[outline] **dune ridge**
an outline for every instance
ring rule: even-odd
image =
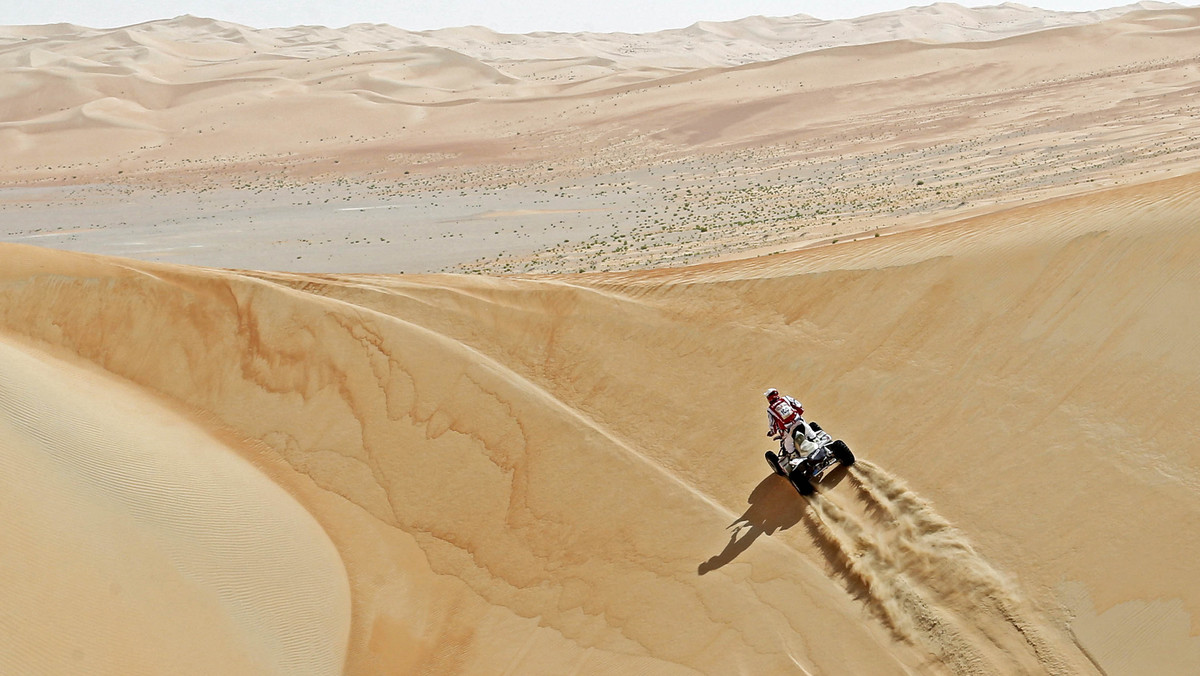
[[[726,71],[837,49],[907,52],[918,41],[933,59],[942,60],[938,47],[962,43],[967,49],[1051,32],[1082,44],[1120,36],[1133,39],[1146,29],[1183,20],[1152,40],[1140,40],[1141,62],[1163,57],[1166,41],[1177,43],[1195,11],[1155,3],[1153,12],[1136,5],[1092,13],[1054,13],[1012,5],[968,10],[954,5],[941,4],[854,20],[815,23],[837,27],[829,37],[813,38],[814,21],[757,18],[643,35],[498,35],[477,27],[413,33],[385,26],[313,27],[259,30],[191,16],[107,30],[66,27],[12,27],[0,29],[0,79],[7,93],[0,101],[0,128],[13,134],[39,137],[39,157],[20,154],[5,158],[4,170],[38,175],[49,166],[90,175],[83,165],[98,162],[156,172],[164,161],[196,160],[194,141],[215,157],[284,157],[312,152],[307,145],[406,139],[408,144],[428,147],[439,140],[439,127],[472,129],[438,107],[471,103],[524,101],[536,108],[549,98],[570,110],[583,95],[598,97],[589,126],[608,126],[630,116],[630,110],[605,111],[614,96],[703,78],[706,92],[728,77]],[[310,107],[315,113],[333,106],[338,122],[307,130],[297,114],[285,134],[262,134],[248,147],[229,116],[268,116]],[[112,99],[103,107],[122,112],[105,117],[106,124],[152,134],[114,135],[91,155],[72,145],[68,132],[97,120],[85,110]],[[511,116],[488,111],[499,123],[474,132],[532,145],[515,136],[546,133],[529,108]],[[1128,52],[1110,47],[1087,54],[1056,53],[1025,61],[1036,71],[1061,73],[1064,58],[1096,66]],[[783,66],[768,79],[775,82],[796,80],[796,75]],[[980,34],[943,32],[958,23],[975,25]],[[756,98],[776,91],[755,80]],[[815,61],[804,61],[804,71],[819,67]],[[403,110],[372,110],[379,105]],[[745,52],[743,41],[756,46]]]
[[[788,17],[755,16],[727,22],[702,21],[685,28],[646,33],[540,32],[525,34],[502,33],[480,26],[414,31],[383,24],[354,24],[339,28],[316,26],[254,28],[225,21],[187,15],[106,30],[65,24],[42,26],[10,26],[0,29],[0,39],[10,43],[34,41],[41,53],[61,56],[64,47],[72,54],[87,58],[116,45],[155,46],[186,58],[214,62],[257,52],[304,58],[336,56],[348,53],[429,47],[452,50],[493,65],[544,58],[556,59],[588,57],[609,59],[629,67],[657,63],[666,67],[689,68],[738,65],[768,60],[834,46],[917,39],[951,43],[995,39],[1073,25],[1083,25],[1116,18],[1132,12],[1181,9],[1177,3],[1143,2],[1096,11],[1066,12],[1039,9],[1011,3],[970,9],[951,2],[828,22],[801,14]],[[665,45],[684,38],[694,47],[687,54]],[[211,45],[225,45],[213,53]]]
[[[1188,581],[1195,548],[1176,529],[1198,518],[1197,459],[1179,414],[1196,397],[1194,314],[1176,310],[1196,297],[1196,175],[1032,205],[929,230],[752,260],[655,271],[515,278],[305,274],[208,270],[4,245],[2,331],[101,367],[227,431],[322,524],[345,564],[353,600],[345,671],[531,672],[682,673],[844,668],[873,673],[1075,673],[1108,669],[1125,614],[1103,615],[1113,631],[1074,630],[1062,581],[1082,585],[1099,611],[1134,600],[1176,599],[1190,618],[1200,607]],[[795,391],[821,425],[848,440],[864,462],[804,502],[763,464],[760,393],[768,383]],[[1137,653],[1138,670],[1188,670],[1193,637],[1153,654]],[[1126,394],[1153,381],[1157,397],[1130,400]]]
[[[1189,421],[1199,397],[1200,132],[1194,126],[1200,10],[1150,3],[1090,14],[1056,14],[1011,4],[976,10],[942,3],[847,22],[755,17],[645,35],[499,34],[482,27],[410,32],[380,25],[255,29],[191,16],[107,30],[64,25],[0,28],[0,466],[1,562],[0,671],[19,673],[862,673],[867,674],[1200,673],[1194,562],[1200,558],[1200,462]],[[794,395],[860,458],[804,499],[765,466],[761,392],[772,385]],[[442,270],[523,275],[388,274]]]

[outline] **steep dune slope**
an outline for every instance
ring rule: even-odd
[[[0,578],[6,605],[0,615],[4,647],[0,651],[0,672],[15,673],[338,674],[343,663],[350,616],[350,589],[336,549],[315,520],[282,490],[215,439],[129,385],[92,370],[67,365],[27,347],[0,341],[0,462],[5,525],[0,540],[6,553]]]
[[[437,673],[631,673],[819,672],[1081,673],[1136,654],[1135,670],[1193,669],[1197,643],[1186,624],[1200,609],[1191,574],[1200,544],[1186,536],[1200,521],[1200,462],[1186,415],[1200,397],[1197,322],[1199,177],[1191,177],[1034,205],[946,226],[768,258],[653,272],[528,278],[325,276],[203,270],[67,254],[11,245],[0,248],[1,330],[68,360],[91,362],[186,410],[254,462],[318,519],[343,558],[352,597],[347,672],[427,669]],[[796,393],[823,426],[848,441],[865,461],[806,502],[766,470],[760,391],[771,384]],[[1162,601],[1182,611],[1152,614],[1155,632],[1125,632],[1134,609]],[[1151,652],[1137,642],[1176,636]]]
[[[811,561],[787,546],[772,543],[750,558],[751,566],[700,585],[696,566],[710,554],[710,542],[695,537],[696,529],[719,534],[737,515],[652,461],[640,450],[497,361],[406,319],[304,294],[235,274],[207,274],[79,259],[68,276],[36,274],[58,268],[56,256],[20,249],[5,274],[16,276],[5,320],[31,329],[38,315],[57,318],[65,332],[43,323],[69,350],[212,416],[222,427],[279,455],[314,483],[297,497],[308,503],[342,551],[356,599],[349,662],[351,672],[422,668],[441,673],[488,671],[507,664],[521,672],[562,673],[573,666],[595,673],[779,670],[793,663],[843,661],[865,671],[895,670],[899,658],[880,648],[889,642],[881,628],[858,623],[858,610]],[[312,503],[332,496],[348,501],[332,514]],[[812,612],[828,622],[807,627]]]

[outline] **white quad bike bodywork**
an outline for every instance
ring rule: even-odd
[[[855,460],[851,451],[843,441],[834,439],[818,425],[814,422],[803,421],[791,432],[795,450],[789,453],[782,437],[776,437],[780,442],[780,450],[778,454],[768,450],[765,457],[775,473],[787,478],[801,495],[810,495],[814,490],[813,484],[824,478],[835,465],[851,466]]]

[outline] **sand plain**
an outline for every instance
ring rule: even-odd
[[[1199,671],[1200,450],[1188,416],[1200,397],[1200,235],[1194,97],[1200,88],[1197,11],[1157,7],[1079,25],[956,44],[867,41],[766,62],[663,65],[682,38],[639,61],[549,73],[517,60],[413,44],[392,54],[314,27],[267,33],[191,18],[110,32],[61,26],[23,29],[25,37],[73,45],[78,51],[4,48],[5,77],[23,77],[40,95],[6,98],[0,263],[0,456],[5,515],[0,670],[21,673],[708,673],[1190,674]],[[772,384],[799,396],[813,418],[850,443],[862,460],[804,499],[765,467],[761,391]],[[935,25],[978,15],[940,4],[910,17],[922,31]],[[284,32],[301,54],[270,54]],[[517,275],[403,274],[439,271],[525,272]],[[487,41],[466,31],[439,39]]]

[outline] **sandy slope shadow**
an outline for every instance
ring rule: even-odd
[[[755,487],[748,499],[749,506],[745,513],[729,526],[730,538],[724,549],[698,566],[698,574],[703,575],[730,563],[750,547],[761,534],[771,535],[780,530],[786,530],[799,522],[808,503],[801,498],[785,478],[770,473]]]

